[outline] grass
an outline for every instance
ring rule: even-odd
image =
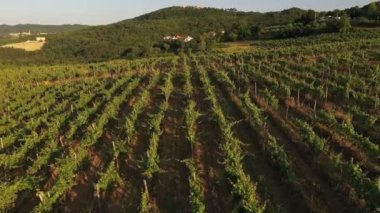
[[[252,46],[250,44],[253,42],[249,41],[242,41],[238,42],[229,42],[221,44],[217,46],[219,50],[225,53],[243,52],[245,52],[251,50],[252,50]]]

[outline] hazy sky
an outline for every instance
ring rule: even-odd
[[[286,9],[292,7],[298,7],[306,9],[324,10],[341,9],[351,7],[356,5],[361,6],[368,4],[372,0],[190,0],[186,1],[182,0],[109,0],[0,0],[1,5],[0,10],[0,24],[19,24],[23,23],[44,24],[89,24],[93,25],[102,24],[108,24],[130,18],[165,7],[174,6],[184,6],[188,5],[207,6],[221,8],[235,8],[245,11],[274,11]]]

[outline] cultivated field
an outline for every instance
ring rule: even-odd
[[[17,43],[9,44],[1,46],[3,48],[11,48],[22,49],[26,51],[34,51],[41,50],[45,43],[46,42],[34,41],[24,41],[26,42],[21,42]]]
[[[184,55],[177,57],[127,61],[115,61],[99,64],[13,68],[5,69],[0,78],[0,114],[0,168],[0,212],[232,212],[236,210],[244,212],[377,212],[380,207],[380,132],[380,67],[380,36],[364,30],[362,35],[329,35],[291,40],[257,42],[253,48],[244,48],[244,53],[197,55]]]

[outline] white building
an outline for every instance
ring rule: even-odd
[[[182,40],[183,38],[183,37],[179,35],[174,35],[176,36],[167,36],[163,37],[163,40]]]
[[[187,36],[184,40],[185,43],[189,42],[193,40],[193,38],[189,36]]]
[[[32,35],[31,31],[30,30],[27,32],[21,32],[21,35],[24,36],[28,36]]]
[[[193,40],[193,38],[189,36],[185,37],[184,37],[180,35],[176,35],[174,36],[166,36],[162,38],[164,40],[173,41],[177,40],[182,41],[186,43],[189,42]]]
[[[20,37],[20,33],[10,33],[9,35],[12,37],[16,38]]]
[[[41,42],[45,42],[46,40],[46,38],[44,37],[36,37],[36,41]]]

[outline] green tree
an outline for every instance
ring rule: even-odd
[[[312,23],[316,20],[316,12],[313,10],[308,10],[306,14],[304,14],[297,20],[296,21],[296,22],[303,23],[305,25]]]
[[[198,51],[202,51],[206,50],[207,46],[206,40],[205,36],[201,35],[200,37],[199,35],[198,46]]]
[[[134,48],[130,47],[126,49],[121,53],[120,57],[121,56],[123,58],[129,59],[133,59],[137,57],[136,54],[136,52]]]
[[[227,32],[226,35],[226,40],[229,41],[236,41],[237,40],[239,35],[233,31],[229,31],[231,32]]]
[[[168,52],[170,49],[170,45],[169,44],[165,42],[165,43],[162,44],[162,47],[165,52]]]
[[[254,25],[250,27],[251,34],[252,38],[259,38],[262,32],[262,27],[259,25]]]
[[[377,4],[376,2],[372,2],[369,6],[368,4],[367,12],[367,16],[371,19],[375,19],[377,14],[377,10],[378,10]]]
[[[351,30],[352,26],[351,27],[350,17],[348,15],[344,14],[341,18],[339,24],[339,31],[343,33],[347,33]]]

